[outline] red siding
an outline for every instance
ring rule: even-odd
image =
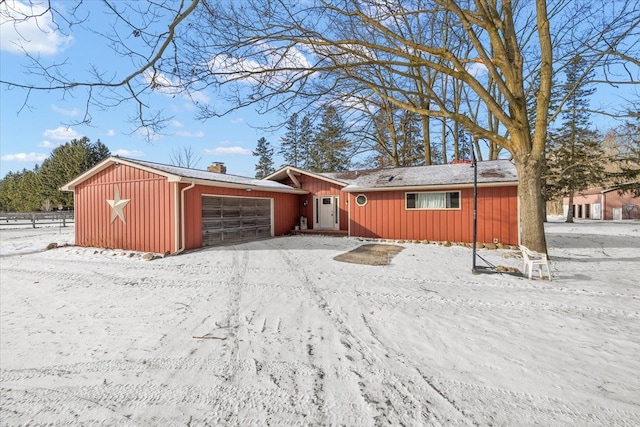
[[[122,164],[117,167],[112,166],[90,177],[75,188],[76,244],[80,246],[115,248],[162,253],[175,250],[174,233],[174,186],[161,176]],[[126,224],[118,217],[111,223],[111,208],[106,201],[114,199],[117,186],[119,188],[121,199],[131,199],[123,210],[126,220]]]
[[[628,193],[621,195],[616,191],[609,191],[604,194],[605,205],[604,212],[604,220],[613,220],[613,208],[622,208],[622,220],[631,219],[640,219],[640,197],[635,197],[630,193]],[[635,208],[628,214],[625,208],[628,205],[635,205]],[[574,204],[578,204],[577,203],[574,198]]]
[[[255,191],[248,192],[243,189],[236,189],[198,185],[193,188],[185,191],[185,215],[186,219],[185,230],[185,249],[189,249],[202,247],[202,195],[211,195],[258,198],[266,198],[274,200],[274,236],[287,234],[292,230],[299,220],[299,196],[294,194],[288,194],[260,191]],[[181,184],[181,189],[187,187],[187,184]]]
[[[364,192],[368,200],[365,206],[358,206],[355,202],[356,192],[350,195],[349,204],[351,208],[350,225],[350,236],[396,239],[462,242],[472,242],[473,198],[473,188],[442,190],[440,191],[461,191],[461,210],[406,210],[405,205],[405,191],[392,191]],[[496,240],[504,244],[518,244],[517,187],[482,187],[478,189],[477,242],[488,243]]]
[[[296,177],[304,190],[310,191],[308,195],[300,196],[301,203],[300,208],[300,215],[308,217],[308,224],[309,228],[313,228],[313,203],[314,197],[323,196],[339,196],[340,230],[348,230],[348,215],[347,206],[348,194],[341,192],[342,186],[307,175],[302,174]],[[302,205],[305,198],[307,201],[307,206]],[[292,185],[291,181],[287,181],[285,184]]]
[[[622,219],[640,219],[640,197],[635,197],[630,193],[621,195],[615,190],[603,193],[600,189],[587,190],[582,194],[574,194],[573,204],[577,207],[574,213],[574,217],[577,217],[578,211],[577,206],[589,204],[590,205],[601,204],[601,218],[605,220],[613,220],[613,209],[618,208],[622,209]],[[625,208],[628,205],[634,205],[637,207],[631,211],[629,217]],[[568,196],[563,199],[563,205],[568,205]]]

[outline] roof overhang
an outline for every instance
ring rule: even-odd
[[[294,188],[273,188],[273,187],[239,183],[232,183],[224,181],[197,179],[182,176],[170,173],[133,162],[127,160],[119,157],[111,156],[91,168],[60,188],[61,191],[74,191],[76,186],[100,172],[112,166],[117,167],[120,165],[125,165],[152,173],[166,178],[168,182],[181,183],[195,183],[200,185],[217,187],[241,189],[253,191],[260,191],[280,193],[298,194],[302,195],[310,193],[308,191]]]
[[[449,184],[427,185],[402,186],[386,187],[352,187],[348,186],[342,189],[342,191],[350,193],[373,192],[396,191],[438,190],[445,189],[473,188],[474,184],[472,183],[462,183],[460,184]],[[478,183],[476,187],[499,187],[518,186],[518,181],[506,181],[503,182]]]
[[[345,182],[337,180],[312,172],[308,171],[292,166],[283,166],[282,168],[268,176],[264,178],[264,180],[279,181],[284,180],[287,178],[291,178],[295,183],[295,179],[291,177],[293,176],[306,175],[314,178],[335,184],[343,187],[349,184]]]
[[[255,185],[235,183],[232,183],[220,181],[207,180],[184,177],[180,177],[177,181],[171,181],[188,184],[194,183],[200,185],[214,187],[218,187],[239,189],[243,189],[247,191],[258,191],[279,193],[303,195],[309,194],[309,191],[295,188],[286,189]]]
[[[74,191],[75,187],[89,178],[94,175],[112,166],[118,166],[122,164],[126,165],[158,175],[166,177],[169,182],[176,182],[180,181],[180,176],[168,173],[152,168],[147,167],[115,156],[111,156],[86,171],[71,181],[60,188],[61,191]]]

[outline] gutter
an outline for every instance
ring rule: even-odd
[[[181,242],[180,246],[176,252],[174,253],[175,255],[179,254],[185,250],[186,243],[185,242],[185,214],[184,216],[185,209],[185,205],[184,200],[186,191],[191,189],[195,187],[196,183],[191,181],[191,184],[181,190],[180,199],[180,216]]]
[[[341,190],[348,193],[369,192],[392,191],[414,191],[418,190],[425,191],[432,191],[446,189],[452,189],[473,188],[473,183],[464,183],[460,184],[438,184],[432,185],[428,184],[424,185],[397,186],[381,187],[364,187],[346,186]],[[518,186],[518,181],[502,181],[504,182],[481,183],[476,184],[478,188],[497,187],[514,186]]]

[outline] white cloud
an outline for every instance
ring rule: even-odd
[[[244,118],[236,118],[229,121],[231,122],[229,123],[234,124],[238,124],[244,122]]]
[[[186,90],[181,82],[175,82],[165,75],[157,72],[146,71],[143,75],[146,84],[150,84],[154,91],[174,98],[177,96],[200,103],[207,103],[211,100],[208,96],[201,92],[194,91],[190,92]]]
[[[171,119],[170,124],[173,127],[180,128],[184,127],[184,124],[176,120],[172,120]]]
[[[115,131],[111,129],[110,129],[106,132],[106,136],[109,136],[110,137],[115,135]]]
[[[474,62],[466,65],[466,69],[468,73],[475,77],[478,77],[487,74],[488,72],[487,66],[480,62]]]
[[[54,55],[63,50],[71,43],[73,37],[63,35],[57,30],[51,13],[46,11],[45,6],[32,3],[26,4],[19,0],[9,0],[0,2],[0,50],[15,53],[21,53],[26,52],[30,54]]]
[[[60,143],[55,143],[55,144],[47,140],[44,140],[37,144],[38,147],[47,148],[49,148],[60,145]]]
[[[178,136],[196,138],[201,138],[205,136],[204,132],[202,131],[193,132],[185,131],[179,131],[175,133]]]
[[[237,146],[232,146],[228,147],[218,147],[214,149],[206,149],[203,151],[207,154],[222,155],[252,155],[252,150]]]
[[[112,155],[116,155],[126,157],[144,157],[144,153],[142,151],[136,150],[119,149],[112,152]]]
[[[77,132],[69,127],[63,127],[61,126],[57,128],[50,130],[46,130],[43,132],[43,136],[58,141],[69,141],[73,139],[81,138],[81,135]]]
[[[39,162],[44,161],[47,157],[47,155],[40,153],[35,153],[21,153],[4,155],[0,157],[0,160],[4,161],[27,162]]]
[[[70,109],[66,109],[59,107],[52,103],[51,108],[54,112],[56,112],[70,117],[74,117],[79,115],[81,111],[76,108]]]
[[[235,80],[253,84],[264,84],[269,86],[286,84],[305,74],[313,75],[312,65],[303,52],[296,47],[277,47],[268,43],[255,43],[253,50],[254,56],[260,58],[261,63],[253,59],[239,58],[221,54],[214,57],[208,64],[211,72],[226,80]]]

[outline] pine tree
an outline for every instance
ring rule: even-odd
[[[399,143],[398,156],[399,154],[400,165],[406,167],[424,164],[425,160],[420,117],[415,113],[408,111],[402,111],[399,118],[400,129],[398,137]]]
[[[344,122],[335,108],[331,106],[324,106],[321,120],[317,127],[313,140],[313,149],[311,152],[311,170],[317,172],[330,172],[343,171],[348,169],[350,164],[350,159],[348,153],[350,146]]]
[[[640,197],[640,116],[636,116],[635,120],[626,122],[614,130],[615,151],[613,161],[617,167],[613,174],[613,183],[622,192],[629,192],[636,197]]]
[[[0,180],[0,209],[7,211],[33,211],[41,209],[45,205],[54,206],[73,207],[73,194],[59,191],[60,187],[110,155],[109,149],[102,142],[90,143],[88,138],[84,137],[78,140],[75,139],[54,149],[49,157],[45,160],[40,168],[37,164],[32,171],[24,170],[20,172],[7,174],[4,179]]]
[[[314,137],[313,132],[313,124],[309,116],[305,115],[300,122],[299,144],[300,160],[299,167],[305,169],[312,170],[310,169],[311,161],[311,155],[313,147],[313,141]]]
[[[79,139],[74,139],[67,143],[54,149],[50,157],[43,162],[38,178],[39,193],[41,199],[38,203],[38,208],[44,200],[49,199],[56,206],[73,207],[73,193],[60,191],[59,188],[63,185],[109,156],[111,151],[99,140],[95,143],[91,143],[88,137],[83,137]]]
[[[293,113],[287,121],[285,125],[286,131],[285,135],[281,139],[280,147],[278,153],[285,159],[285,164],[296,167],[299,167],[302,160],[301,145],[300,123],[298,119],[298,113]]]
[[[599,185],[604,177],[604,151],[601,146],[598,133],[590,129],[590,119],[588,111],[589,98],[595,91],[586,83],[593,77],[593,72],[583,75],[586,68],[584,58],[577,56],[567,65],[565,83],[561,87],[562,94],[566,96],[566,103],[563,109],[561,127],[555,131],[550,131],[550,144],[546,159],[549,172],[547,179],[547,197],[554,196],[569,196],[569,209],[567,215],[566,222],[573,222],[573,198],[576,193],[584,190],[593,185]]]
[[[269,142],[262,136],[258,141],[255,151],[252,152],[254,156],[258,157],[258,162],[255,168],[256,172],[255,176],[257,179],[261,179],[275,172],[273,165],[274,163],[273,159],[274,149],[271,147]]]

